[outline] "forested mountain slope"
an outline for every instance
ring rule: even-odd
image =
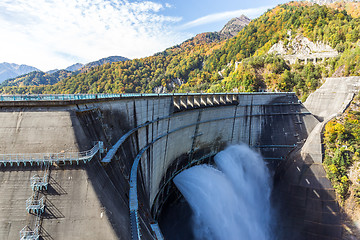
[[[18,86],[16,87],[30,86],[51,85],[56,83],[67,77],[71,76],[73,74],[71,71],[65,70],[58,70],[52,73],[46,73],[41,71],[37,71],[31,72],[27,74],[22,75],[15,78],[9,79],[0,84],[1,87],[10,86]]]
[[[192,71],[200,68],[205,57],[211,54],[213,50],[219,48],[227,39],[225,35],[215,32],[213,33],[207,33],[199,34],[193,38],[188,40],[181,44],[168,49],[155,55],[150,57],[119,62],[112,64],[108,63],[100,66],[96,66],[86,70],[84,72],[63,80],[53,86],[25,87],[3,87],[1,92],[6,93],[90,93],[103,92],[107,93],[114,92],[152,92],[157,88],[163,86],[172,90],[182,83],[183,79],[188,79]]]
[[[358,64],[360,49],[359,43],[360,19],[354,18],[344,10],[340,11],[330,7],[301,2],[292,2],[287,4],[280,5],[268,11],[258,18],[253,20],[241,31],[234,37],[227,40],[218,33],[208,33],[200,34],[182,44],[168,49],[151,57],[137,59],[94,67],[88,71],[65,79],[52,86],[24,87],[6,87],[2,89],[2,93],[114,93],[137,92],[201,92],[256,91],[260,90],[273,91],[295,91],[300,97],[304,97],[319,86],[323,77],[331,76],[335,72],[343,76],[360,74]],[[340,53],[339,57],[316,64],[311,62],[290,64],[281,57],[273,54],[268,54],[269,49],[281,40],[285,42],[299,35],[303,36],[313,42],[321,41],[329,45]]]

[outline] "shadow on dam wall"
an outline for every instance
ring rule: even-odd
[[[339,218],[335,217],[329,222],[331,217],[325,210],[329,208],[337,213],[339,209],[334,207],[334,195],[325,182],[317,179],[321,171],[314,166],[307,164],[311,159],[300,160],[297,156],[295,146],[300,147],[318,121],[300,104],[294,94],[240,94],[236,104],[211,107],[190,108],[175,112],[171,97],[161,98],[132,99],[113,101],[94,102],[69,106],[61,110],[69,113],[79,150],[88,150],[94,141],[103,141],[108,151],[124,134],[142,124],[150,123],[131,134],[123,143],[110,163],[102,164],[98,156],[89,163],[78,166],[52,166],[50,175],[54,188],[62,189],[68,194],[52,195],[49,199],[54,209],[59,209],[59,219],[43,218],[42,226],[49,239],[131,239],[131,226],[129,214],[129,186],[131,170],[134,159],[145,146],[152,144],[150,148],[144,152],[138,168],[137,176],[138,180],[139,217],[142,239],[155,239],[150,224],[160,219],[162,213],[172,200],[172,194],[175,190],[171,180],[180,170],[199,163],[212,161],[210,155],[224,149],[226,145],[243,142],[260,152],[270,164],[275,173],[273,200],[278,206],[280,217],[279,232],[283,233],[283,239],[296,239],[288,236],[298,236],[298,239],[336,239],[341,228],[328,226],[337,226]],[[6,227],[0,225],[0,234],[10,230]],[[28,175],[21,177],[21,181],[28,181]],[[307,178],[313,188],[306,185]],[[25,196],[30,196],[30,191],[26,190]],[[156,142],[157,136],[165,135]],[[303,165],[293,164],[295,160]],[[25,219],[25,207],[22,211]],[[22,188],[27,188],[28,182]],[[319,200],[316,194],[322,196]]]
[[[289,155],[287,160],[280,165],[276,172],[274,180],[274,188],[272,198],[275,207],[279,215],[280,222],[276,230],[279,234],[279,239],[310,240],[320,239],[327,240],[338,240],[342,239],[343,226],[341,225],[343,216],[341,212],[341,209],[336,200],[335,192],[330,182],[326,177],[326,173],[321,165],[314,164],[314,162],[309,155],[304,160],[299,151],[294,151]]]
[[[101,165],[100,159],[91,162],[90,166],[84,166],[90,180],[101,204],[105,210],[110,223],[118,239],[131,239],[130,229],[129,206],[129,179],[132,162],[131,160],[134,159],[138,150],[136,134],[122,144],[115,159],[106,165]],[[76,112],[76,117],[75,121],[78,121],[83,128],[79,131],[74,131],[79,143],[85,139],[94,141],[97,139],[104,142],[105,148],[110,149],[120,137],[130,130],[135,127],[136,121],[136,116],[133,123],[128,121],[129,112],[126,113],[116,108],[104,109],[98,107],[94,107],[90,109]]]

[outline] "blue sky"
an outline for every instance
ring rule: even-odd
[[[182,42],[198,33],[212,31],[219,31],[225,23],[234,17],[244,14],[251,18],[256,18],[268,9],[286,1],[280,0],[274,1],[216,0],[156,0],[150,1],[108,0],[0,0],[0,62],[6,62],[31,65],[45,71],[57,68],[64,68],[76,62],[85,63],[109,56],[118,55],[130,58],[136,58],[148,56]]]

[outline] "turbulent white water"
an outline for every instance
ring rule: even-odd
[[[193,167],[182,172],[174,178],[174,182],[185,198],[193,210],[194,232],[196,239],[233,240],[245,239],[246,240],[267,240],[272,239],[270,231],[271,219],[271,214],[270,197],[272,185],[268,170],[261,156],[245,145],[234,145],[219,153],[215,157],[217,168],[207,165],[201,165]]]

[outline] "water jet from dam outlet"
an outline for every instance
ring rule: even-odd
[[[190,206],[192,210],[192,230],[195,239],[204,239],[219,240],[226,239],[269,240],[273,238],[271,225],[273,221],[272,216],[273,216],[270,202],[270,198],[272,187],[272,182],[269,171],[264,161],[260,155],[252,150],[246,145],[232,145],[217,154],[214,159],[217,166],[203,165],[195,166],[180,173],[174,179],[175,184]]]

